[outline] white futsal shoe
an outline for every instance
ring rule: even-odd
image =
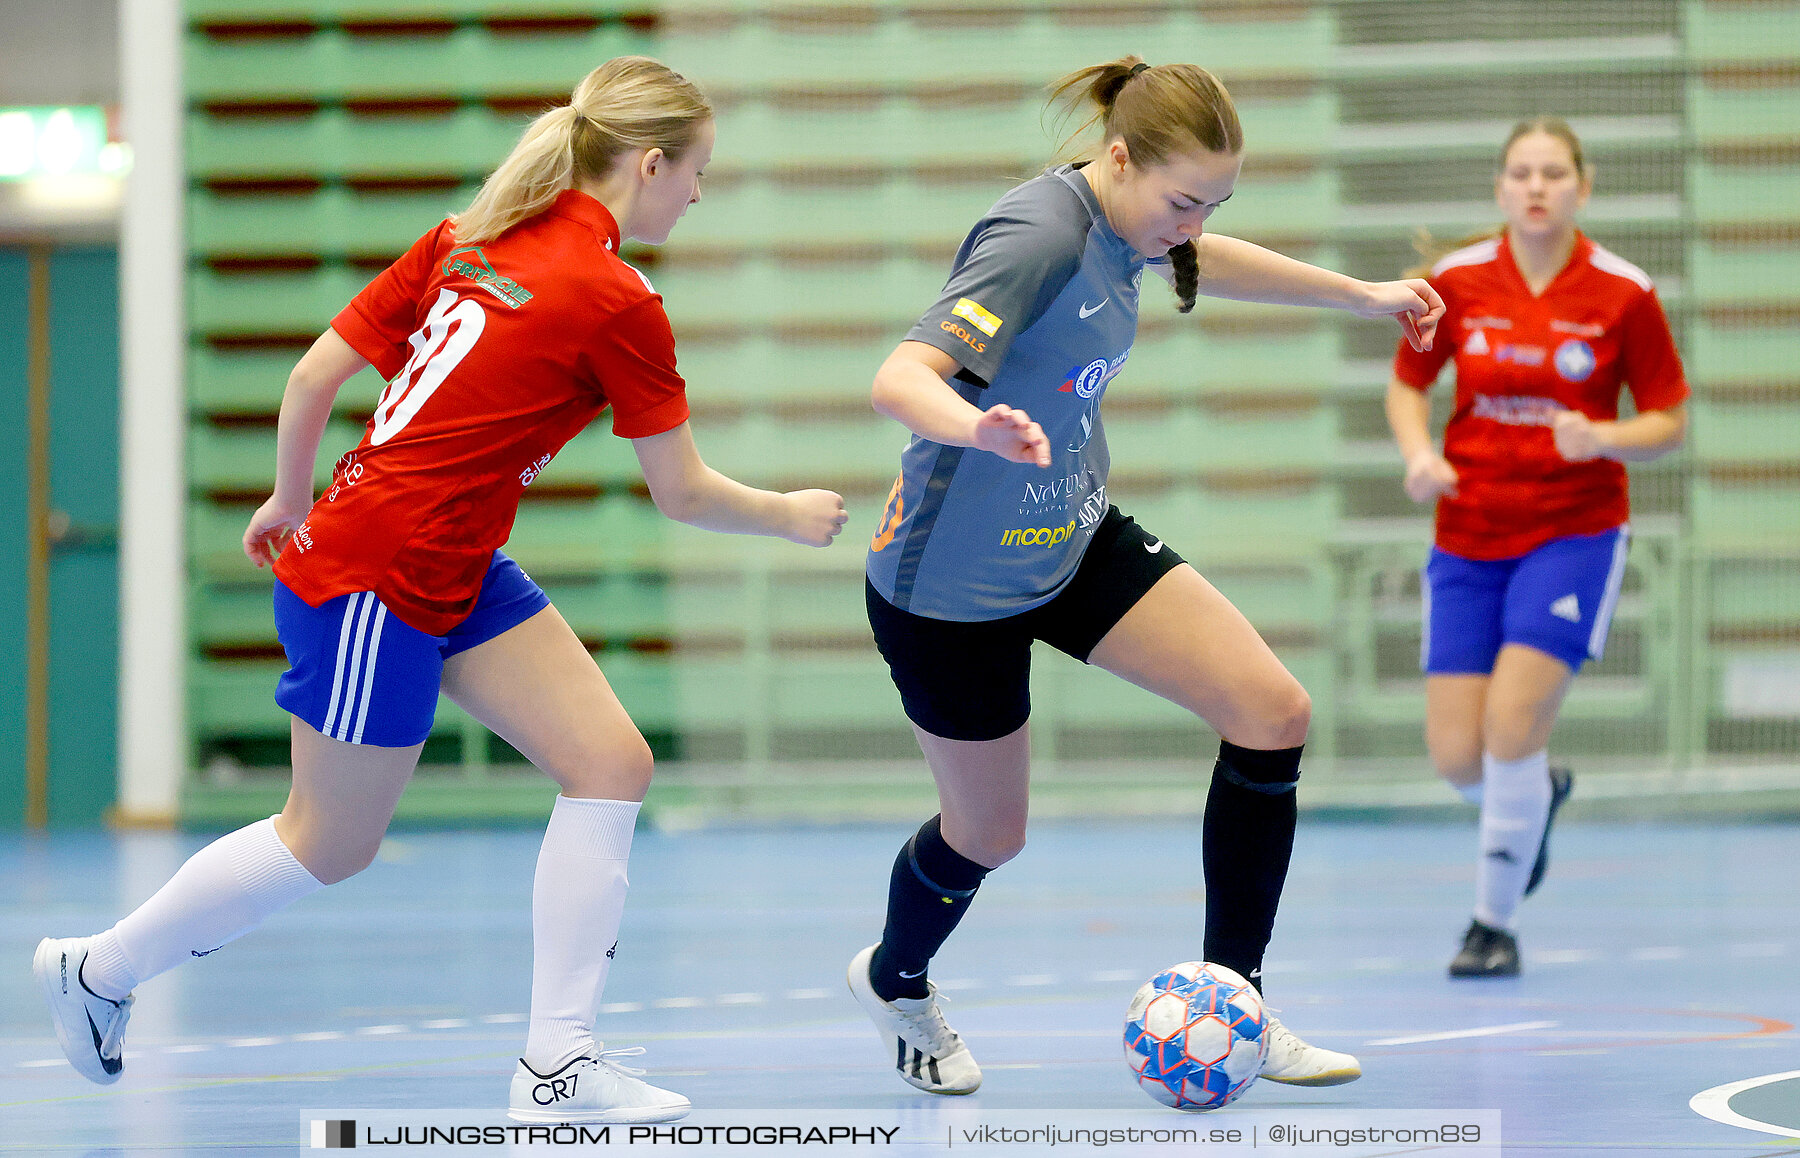
[[[509,1117],[520,1122],[572,1124],[652,1123],[681,1119],[691,1110],[689,1099],[640,1080],[644,1070],[619,1064],[613,1059],[645,1053],[643,1046],[600,1051],[597,1057],[582,1056],[549,1074],[539,1074],[521,1059],[511,1082]]]
[[[1363,1074],[1359,1062],[1351,1055],[1312,1046],[1296,1036],[1271,1014],[1265,1032],[1268,1043],[1268,1050],[1260,1074],[1262,1078],[1286,1084],[1302,1086],[1333,1086],[1357,1080]]]
[[[38,943],[32,969],[42,985],[61,1048],[75,1069],[94,1083],[111,1084],[117,1081],[122,1071],[122,1040],[134,1000],[131,994],[116,1002],[93,993],[83,981],[80,970],[88,954],[88,938],[45,939]]]
[[[877,946],[868,946],[853,958],[847,970],[847,983],[852,994],[875,1025],[902,1079],[916,1088],[936,1094],[957,1095],[973,1093],[981,1084],[982,1074],[963,1041],[947,1025],[938,1007],[936,986],[928,982],[928,996],[916,999],[900,998],[888,1003],[876,994],[870,982],[870,962]]]

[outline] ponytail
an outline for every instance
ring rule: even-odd
[[[1194,310],[1198,294],[1198,272],[1197,243],[1191,238],[1169,250],[1167,256],[1173,268],[1174,278],[1174,289],[1178,299],[1178,312],[1185,314]]]
[[[488,177],[469,208],[454,218],[457,241],[468,244],[490,241],[513,226],[547,209],[562,191],[604,176],[621,155],[635,150],[659,148],[673,160],[692,143],[702,124],[711,119],[714,111],[695,85],[659,62],[644,56],[618,57],[595,69],[576,88],[570,104],[547,111],[532,122],[505,161]]]
[[[1102,142],[1122,138],[1133,163],[1142,166],[1160,165],[1174,155],[1200,147],[1212,152],[1235,155],[1243,150],[1243,133],[1235,105],[1222,84],[1209,71],[1190,64],[1147,65],[1140,56],[1131,55],[1075,71],[1051,85],[1050,104],[1065,106],[1065,117],[1090,104],[1094,110],[1063,144],[1065,151],[1096,122],[1102,127]]]

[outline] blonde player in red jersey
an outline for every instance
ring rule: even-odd
[[[1591,192],[1592,178],[1575,133],[1560,118],[1544,117],[1517,124],[1503,148],[1495,195],[1506,220],[1502,233],[1441,256],[1428,275],[1448,307],[1434,350],[1399,345],[1385,406],[1405,464],[1405,490],[1417,502],[1436,502],[1435,544],[1424,572],[1427,745],[1437,773],[1482,810],[1474,916],[1448,972],[1455,977],[1511,976],[1520,971],[1513,913],[1544,876],[1551,822],[1573,783],[1569,771],[1548,767],[1547,742],[1573,676],[1587,658],[1600,659],[1619,591],[1629,532],[1625,462],[1650,460],[1677,448],[1685,435],[1688,388],[1663,310],[1646,273],[1582,235],[1574,219]],[[1457,391],[1441,454],[1432,446],[1426,392],[1453,356]],[[1619,418],[1621,387],[1632,394],[1637,414]]]
[[[632,832],[653,769],[650,750],[584,647],[536,585],[501,553],[522,493],[565,442],[610,405],[614,433],[631,439],[655,503],[670,518],[716,531],[779,536],[814,547],[828,546],[847,518],[838,494],[817,489],[778,494],[745,487],[707,468],[696,450],[668,319],[650,283],[617,256],[623,238],[659,245],[700,193],[699,177],[714,148],[713,110],[693,84],[647,57],[622,57],[597,68],[575,90],[571,104],[540,116],[466,212],[435,227],[351,302],[294,368],[280,410],[276,489],[245,530],[244,551],[258,566],[274,565],[276,623],[290,663],[276,697],[292,714],[293,785],[284,811],[203,848],[145,905],[99,935],[42,942],[35,961],[65,1053],[82,1074],[102,1084],[118,1080],[132,989],[178,963],[214,952],[290,902],[369,866],[418,759],[441,689],[560,785],[537,865],[533,893],[533,982],[528,1040],[511,1084],[510,1115],[531,1122],[648,1122],[682,1117],[689,1101],[644,1081],[594,1039],[594,1017],[621,921]],[[310,479],[319,443],[339,386],[371,363],[390,380],[361,443],[339,461],[328,491],[315,503]]]

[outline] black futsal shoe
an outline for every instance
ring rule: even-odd
[[[1573,778],[1571,770],[1566,768],[1549,768],[1552,793],[1542,838],[1523,894],[1528,897],[1539,887],[1547,870],[1550,834],[1558,812],[1572,791]]]
[[[1513,934],[1486,924],[1478,919],[1473,919],[1466,933],[1462,947],[1449,966],[1449,976],[1454,977],[1511,977],[1520,974],[1520,960],[1517,942]]]

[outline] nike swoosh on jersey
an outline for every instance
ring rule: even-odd
[[[1079,307],[1078,312],[1080,318],[1085,319],[1096,313],[1106,305],[1110,301],[1110,297],[1102,299],[1100,303],[1090,308],[1084,303]]]
[[[920,976],[925,970],[921,970],[912,973],[908,973],[904,971],[898,971],[898,976],[904,979],[914,979]]]
[[[1159,540],[1152,544],[1146,544],[1145,548],[1147,552],[1154,555],[1160,552],[1164,545],[1163,541]]]

